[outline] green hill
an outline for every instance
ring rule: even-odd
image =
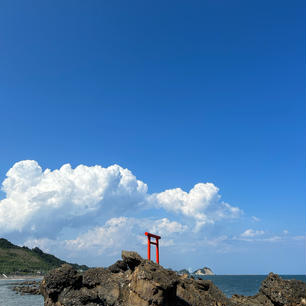
[[[50,270],[60,266],[66,262],[50,254],[45,253],[37,247],[32,249],[25,247],[20,247],[13,244],[4,238],[0,238],[0,275],[3,273],[7,275],[12,274],[36,274],[38,273],[43,274]],[[70,264],[78,270],[86,270],[89,268],[84,265]]]

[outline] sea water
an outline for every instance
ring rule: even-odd
[[[253,295],[257,293],[259,289],[261,283],[266,277],[266,275],[216,275],[212,276],[204,276],[203,279],[209,279],[213,281],[216,286],[224,292],[224,294],[230,297],[234,294]],[[19,280],[0,280],[0,306],[43,306],[43,297],[39,295],[23,295],[17,294],[10,289],[21,281]],[[282,275],[282,278],[287,279],[298,279],[306,282],[306,275]]]
[[[261,283],[268,275],[213,275],[209,276],[204,276],[200,278],[211,280],[226,296],[230,297],[234,294],[238,294],[248,296],[255,295],[258,291],[260,287]],[[306,275],[279,275],[284,279],[294,279],[301,280],[306,282]]]
[[[28,294],[22,295],[18,294],[12,290],[12,287],[17,286],[15,285],[20,284],[21,280],[14,280],[0,279],[0,306],[43,306],[44,302],[43,296],[39,295],[26,295]]]

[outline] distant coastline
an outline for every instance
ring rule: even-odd
[[[2,275],[0,275],[0,280],[30,280],[28,279],[42,280],[44,276],[45,275],[33,275],[35,274],[31,275],[30,274],[28,275],[7,275],[7,277],[5,277]]]

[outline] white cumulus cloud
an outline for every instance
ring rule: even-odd
[[[91,257],[97,257],[103,254],[106,255],[119,255],[122,249],[132,249],[140,251],[144,250],[143,245],[147,244],[147,237],[143,234],[147,231],[162,235],[160,243],[161,246],[170,246],[176,244],[174,243],[177,234],[185,232],[188,228],[188,227],[177,222],[164,218],[155,220],[147,219],[141,219],[122,217],[108,219],[103,226],[97,226],[92,228],[72,239],[68,239],[60,241],[45,238],[39,239],[28,239],[25,243],[25,245],[32,248],[38,246],[44,250],[51,253],[59,246],[64,253],[68,253],[74,257],[79,255],[84,252],[92,254]]]
[[[180,188],[172,189],[156,194],[152,195],[151,200],[161,207],[168,211],[172,211],[194,219],[196,220],[196,231],[206,224],[212,224],[219,220],[226,218],[233,218],[237,217],[241,214],[241,210],[237,207],[234,207],[222,201],[219,193],[219,189],[212,183],[198,183],[189,192],[185,192]]]
[[[7,173],[7,177],[2,184],[2,189],[7,196],[0,202],[0,234],[17,231],[34,235],[50,236],[54,237],[60,233],[63,228],[72,227],[78,227],[102,218],[104,221],[114,216],[124,215],[128,212],[137,212],[141,207],[160,207],[168,211],[172,211],[194,220],[197,229],[208,223],[213,223],[219,220],[239,216],[241,210],[222,201],[217,187],[211,183],[198,183],[187,193],[179,188],[173,189],[150,195],[146,184],[135,177],[130,170],[114,165],[104,168],[100,166],[90,166],[80,165],[73,169],[70,164],[65,164],[61,168],[52,171],[49,169],[43,170],[37,162],[32,160],[24,160],[16,163]]]
[[[246,238],[258,236],[263,235],[265,232],[262,230],[258,230],[248,229],[240,235],[242,236],[240,237],[246,237]]]
[[[117,218],[112,218],[106,222],[104,226],[96,227],[79,236],[75,239],[65,241],[67,247],[73,249],[85,249],[87,250],[93,248],[101,255],[107,249],[117,249],[119,252],[123,247],[129,247],[133,246],[135,248],[137,243],[141,241],[146,244],[145,230],[153,233],[162,235],[162,241],[166,241],[164,244],[169,245],[169,241],[174,241],[170,238],[174,238],[176,233],[181,233],[187,230],[187,227],[175,221],[170,221],[169,219],[165,218],[155,220],[147,219],[141,219],[122,217]]]
[[[167,236],[176,233],[181,233],[187,230],[189,228],[185,225],[183,225],[175,221],[170,221],[170,220],[166,218],[162,218],[162,219],[151,222],[150,228],[150,232],[155,233],[158,235],[162,235]]]
[[[47,168],[44,172],[36,161],[27,160],[16,163],[7,173],[7,177],[2,184],[2,189],[6,194],[6,198],[0,201],[0,229],[1,233],[16,231],[40,232],[41,234],[52,233],[56,234],[64,227],[91,221],[93,216],[103,215],[113,211],[123,211],[134,208],[145,199],[147,192],[147,185],[140,181],[128,170],[116,165],[105,168],[98,166],[91,167],[80,165],[73,170],[69,164],[63,165],[60,169],[52,171]]]
[[[113,218],[107,221],[104,226],[96,227],[87,231],[86,233],[80,235],[76,238],[71,240],[66,240],[65,243],[66,248],[74,250],[87,250],[94,249],[98,255],[103,254],[107,249],[111,249],[113,251],[118,248],[120,249],[126,243],[127,237],[130,238],[132,230],[133,224],[132,220],[125,217],[121,217],[117,218]]]
[[[166,190],[159,193],[149,194],[147,185],[136,177],[130,170],[114,165],[105,168],[99,165],[93,166],[80,165],[73,169],[69,163],[55,170],[44,169],[35,160],[26,160],[15,163],[7,173],[1,188],[5,196],[0,202],[0,236],[15,238],[21,245],[25,244],[30,247],[38,246],[44,250],[67,259],[72,258],[84,258],[83,262],[87,262],[87,255],[91,258],[102,254],[106,255],[117,254],[124,248],[138,250],[143,250],[143,243],[147,243],[143,232],[148,231],[162,236],[161,246],[168,247],[186,244],[196,239],[194,231],[199,231],[207,224],[213,224],[219,221],[238,217],[242,212],[239,208],[222,201],[217,187],[211,183],[198,183],[188,192],[178,188]]]

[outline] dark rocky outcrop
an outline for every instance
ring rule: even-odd
[[[128,284],[129,290],[128,297],[128,301],[127,305],[160,305],[160,306],[164,305],[175,306],[176,294],[176,286],[178,281],[176,273],[172,271],[164,269],[159,265],[150,261],[143,260],[135,269],[130,278],[130,283]]]
[[[239,295],[235,295],[230,299],[238,306],[242,305],[247,306],[255,306],[259,305],[274,306],[299,306],[306,305],[306,285],[304,282],[297,280],[285,280],[273,273],[270,273],[266,279],[262,283],[260,288],[259,293],[254,296],[248,297]]]
[[[39,295],[40,293],[40,281],[25,281],[23,282],[22,282],[13,287],[12,288],[13,291],[22,295],[27,294],[35,295]]]
[[[294,306],[300,304],[304,297],[306,306],[306,287],[304,282],[297,280],[284,280],[276,274],[270,273],[267,278],[263,281],[261,285],[260,292],[261,293],[266,296],[276,305],[283,305]]]
[[[95,306],[99,305],[108,306],[200,306],[231,306],[232,304],[229,299],[224,296],[222,292],[209,281],[186,279],[179,276],[176,272],[165,269],[161,266],[151,261],[145,260],[134,252],[122,251],[122,261],[118,261],[114,264],[107,268],[100,268],[90,269],[81,274],[77,272],[69,265],[65,265],[48,273],[43,280],[41,286],[41,292],[45,300],[45,306]]]
[[[125,262],[130,269],[133,270],[137,266],[143,261],[143,259],[138,253],[130,251],[122,251],[122,256],[123,262]]]
[[[45,277],[41,284],[41,292],[45,300],[45,306],[171,306],[257,306],[261,305],[272,306],[294,306],[303,305],[303,299],[306,293],[306,284],[298,281],[284,281],[276,275],[272,274],[264,281],[259,293],[253,297],[247,297],[235,295],[229,300],[210,280],[198,280],[182,277],[173,271],[165,269],[154,262],[142,259],[136,252],[122,251],[122,260],[106,268],[100,268],[90,269],[83,273],[78,273],[70,265],[65,265],[50,272]]]
[[[233,305],[229,299],[209,280],[196,280],[188,278],[180,278],[178,283],[177,290],[177,306],[210,306],[225,306],[223,305],[229,306]]]
[[[237,294],[233,295],[231,299],[235,306],[258,306],[262,305],[267,306],[275,306],[265,295],[261,294],[257,294],[253,296],[250,296],[236,295]]]
[[[127,271],[129,268],[126,262],[122,261],[123,260],[118,260],[117,262],[107,268],[113,273],[116,273],[123,272]]]

